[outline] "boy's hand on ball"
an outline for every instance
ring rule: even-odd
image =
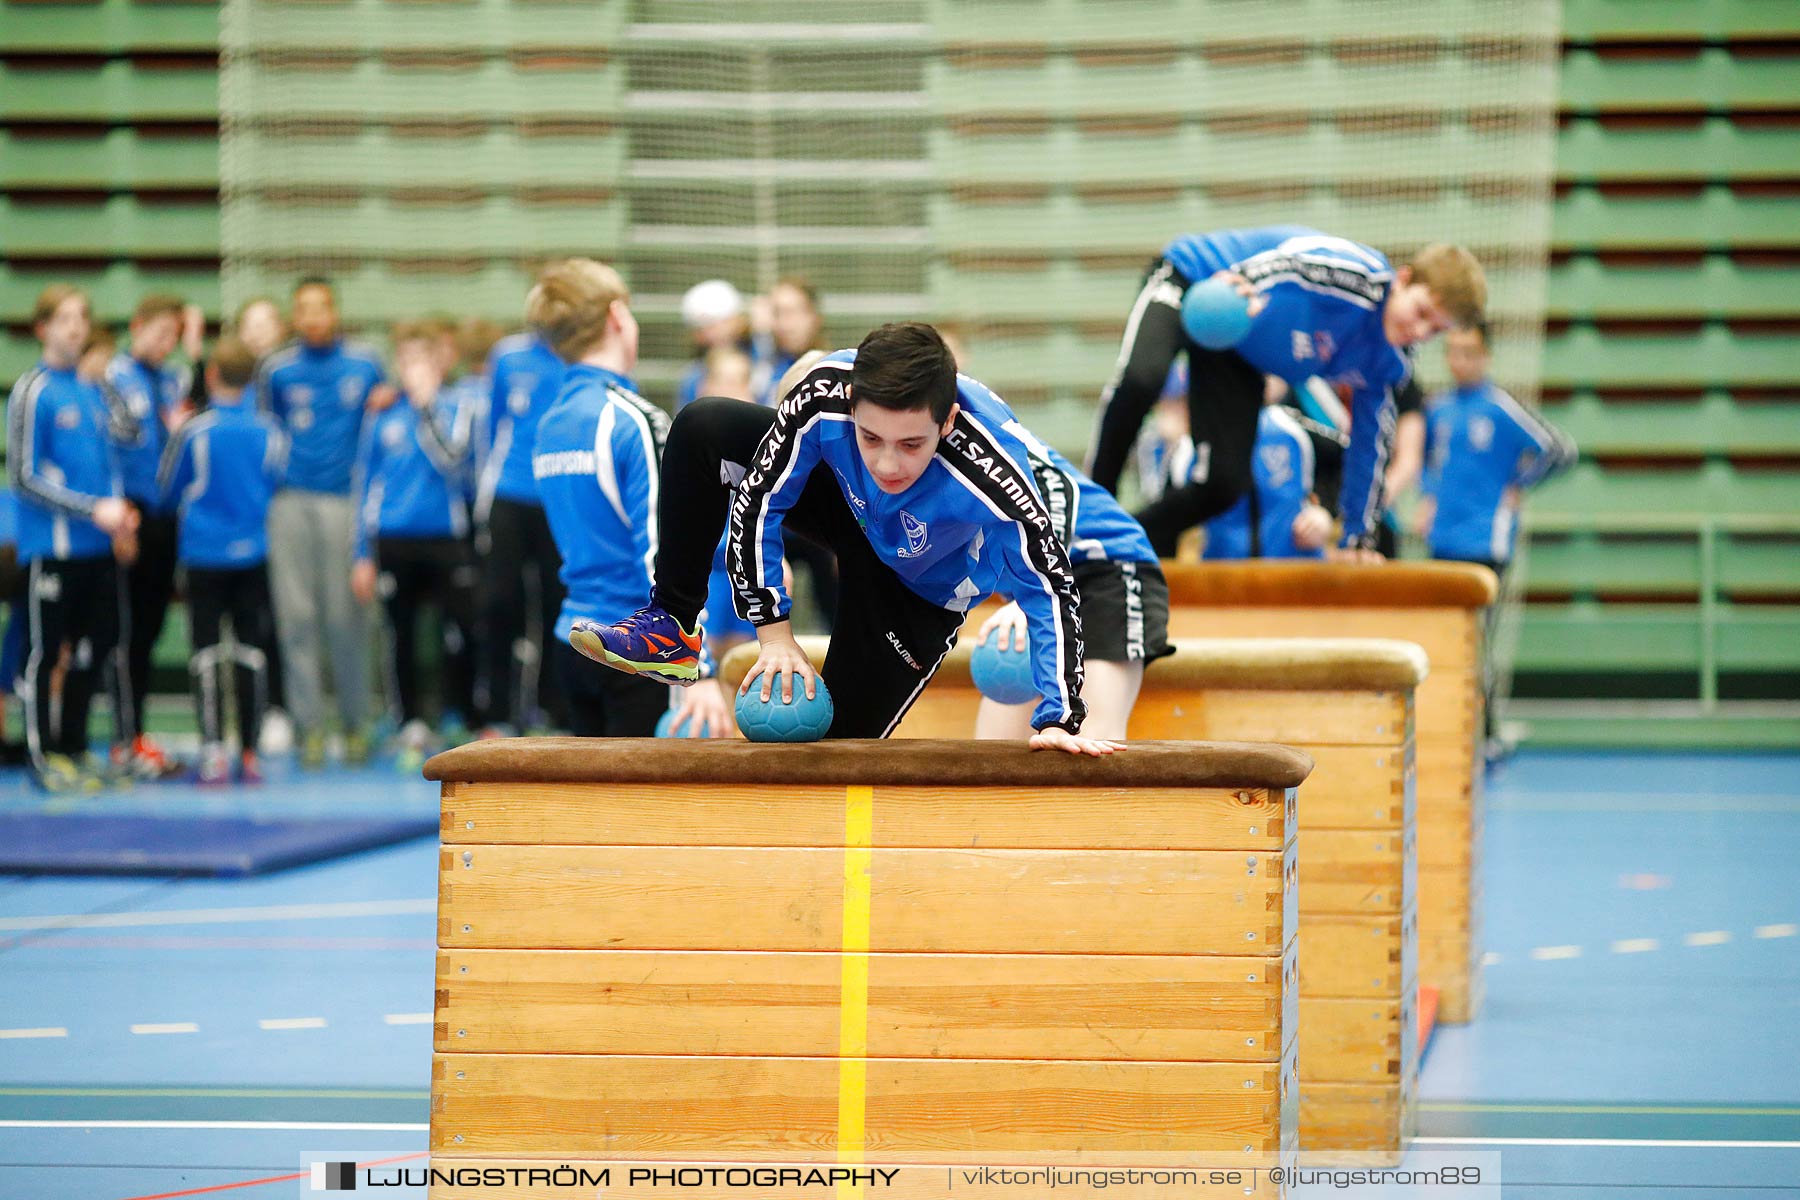
[[[987,618],[979,628],[976,640],[978,644],[985,644],[992,631],[999,630],[996,648],[1008,652],[1016,647],[1022,648],[1026,645],[1027,623],[1024,613],[1016,602],[1011,602],[1002,607]]]
[[[678,729],[685,725],[688,730],[704,728],[707,737],[728,738],[735,736],[735,725],[722,686],[716,678],[702,680],[686,689],[673,722]]]
[[[1124,743],[1083,737],[1069,732],[1057,726],[1049,726],[1034,733],[1028,744],[1032,750],[1060,750],[1073,754],[1083,754],[1095,757],[1102,757],[1128,749]]]
[[[809,700],[816,697],[816,674],[812,664],[793,637],[789,623],[784,622],[758,629],[760,648],[759,657],[740,685],[739,694],[747,693],[758,678],[762,680],[760,695],[764,702],[769,701],[776,678],[781,678],[783,703],[793,703],[793,678],[798,675],[804,682],[804,693]]]
[[[1212,278],[1225,280],[1231,284],[1234,290],[1248,301],[1247,307],[1249,316],[1255,318],[1268,303],[1268,298],[1247,279],[1234,271],[1225,270],[1216,273]]]

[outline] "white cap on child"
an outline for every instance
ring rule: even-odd
[[[687,328],[697,330],[716,322],[741,315],[745,309],[743,297],[730,282],[720,279],[712,279],[697,284],[688,289],[681,302],[681,317]]]

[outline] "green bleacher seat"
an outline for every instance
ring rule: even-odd
[[[1330,39],[1365,38],[1367,27],[1352,7],[1330,0],[1265,0],[1261,3],[1229,6],[1206,0],[1109,0],[1104,4],[1072,0],[929,0],[924,9],[942,44],[956,46],[1041,44],[1074,47],[1142,45],[1236,41],[1267,45],[1271,29],[1297,31],[1291,36]],[[1393,37],[1436,38],[1446,22],[1491,29],[1496,34],[1512,32],[1506,11],[1466,0],[1441,0],[1437,5],[1419,5],[1411,14],[1388,12]],[[1453,7],[1460,10],[1447,17],[1444,12]],[[1413,25],[1402,24],[1410,14]]]
[[[1768,607],[1726,604],[1722,606],[1717,641],[1721,670],[1760,673],[1800,670],[1800,606]]]
[[[365,195],[342,204],[289,204],[263,199],[243,204],[248,234],[235,245],[236,252],[247,256],[293,254],[380,256],[432,255],[477,256],[507,259],[523,256],[565,256],[617,245],[623,238],[626,217],[621,204],[600,200],[556,204],[516,202],[506,197],[490,196],[467,203],[407,204]]]
[[[1191,186],[1201,174],[1209,185],[1303,183],[1355,174],[1367,163],[1368,139],[1326,121],[1313,121],[1283,140],[1292,152],[1273,160],[1265,151],[1250,163],[1234,152],[1235,135],[1196,123],[1174,123],[1141,129],[1053,122],[1040,132],[1005,131],[991,136],[969,127],[933,130],[928,141],[939,178],[947,186],[1042,185],[1072,180],[1079,186]],[[1390,181],[1462,179],[1461,169],[1446,165],[1469,161],[1479,149],[1477,136],[1465,124],[1446,124],[1437,134],[1383,147],[1383,161]]]
[[[1719,548],[1718,563],[1718,588],[1726,594],[1742,598],[1761,595],[1786,598],[1790,601],[1800,596],[1800,528],[1793,533],[1783,536],[1732,535],[1725,538]]]
[[[497,56],[471,59],[465,70],[438,66],[398,70],[375,58],[348,59],[342,69],[325,69],[298,59],[292,69],[262,67],[246,82],[244,112],[253,119],[309,117],[353,118],[465,116],[490,119],[572,116],[588,118],[617,111],[623,100],[623,72],[577,57],[559,69],[529,70]]]
[[[504,0],[463,0],[443,7],[420,3],[396,3],[391,0],[346,0],[328,5],[293,3],[289,0],[258,0],[246,5],[246,18],[257,22],[257,44],[276,48],[329,49],[358,52],[394,50],[409,51],[463,50],[504,51],[516,48],[553,49],[582,52],[605,51],[615,46],[628,16],[626,0],[538,0],[518,5]]]
[[[52,134],[37,133],[28,127],[0,128],[0,191],[63,191],[74,190],[140,191],[161,190],[217,190],[219,173],[217,131],[205,123],[184,134],[147,134],[131,128],[92,128],[90,132],[72,132],[60,127]]]
[[[1521,628],[1514,670],[1521,672],[1604,672],[1628,675],[1651,671],[1699,672],[1701,662],[1701,628],[1696,612],[1683,606],[1584,602],[1534,604]],[[1715,642],[1719,670],[1764,673],[1800,669],[1800,609],[1747,607],[1721,604]]]
[[[1589,532],[1555,535],[1532,531],[1527,578],[1532,594],[1568,595],[1595,592],[1611,594],[1647,594],[1699,593],[1701,571],[1701,551],[1692,535],[1611,537]]]
[[[1583,43],[1607,41],[1686,42],[1744,40],[1800,40],[1800,9],[1780,0],[1572,0],[1564,5],[1563,37],[1570,42]]]
[[[92,67],[41,67],[25,65],[29,60],[15,59],[0,63],[0,121],[68,122],[73,121],[135,122],[215,120],[218,113],[218,74],[211,63],[177,66],[136,67],[129,59],[113,59]]]
[[[123,54],[135,52],[210,53],[218,48],[219,10],[216,0],[200,0],[184,3],[171,0],[95,0],[77,5],[66,3],[22,3],[17,0],[0,2],[0,53]]]
[[[1216,60],[1196,49],[1179,50],[1172,44],[1153,61],[1156,86],[1147,86],[1145,61],[1088,60],[1067,52],[1013,59],[989,55],[931,61],[924,72],[934,111],[949,118],[990,117],[1259,117],[1291,110],[1294,96],[1330,96],[1330,106],[1314,111],[1323,118],[1344,112],[1393,110],[1385,91],[1392,68],[1390,63],[1339,58],[1323,51],[1308,53],[1299,63]],[[1466,100],[1470,63],[1453,50],[1418,63],[1405,81],[1410,104],[1454,109]]]
[[[1799,375],[1791,337],[1780,335],[1743,335],[1714,323],[1697,334],[1603,335],[1591,326],[1577,325],[1545,340],[1542,383],[1549,389],[1586,387],[1721,388],[1748,386],[1792,386]]]
[[[1567,603],[1535,603],[1521,623],[1514,663],[1515,672],[1698,672],[1701,655],[1699,624],[1690,611],[1675,606],[1610,604],[1584,600]]]
[[[466,137],[413,135],[382,127],[366,128],[352,134],[281,140],[278,145],[265,144],[254,132],[243,143],[244,162],[255,164],[265,187],[341,186],[347,175],[369,189],[434,186],[515,190],[564,187],[613,187],[624,173],[625,143],[624,135],[567,137],[527,134],[507,124],[495,124]]]
[[[880,22],[916,22],[923,18],[923,0],[885,0],[881,5],[847,4],[842,0],[733,0],[730,11],[737,22],[732,31],[735,36],[758,24],[816,26],[869,20],[871,12],[878,13]],[[712,11],[694,6],[691,0],[632,0],[631,13],[634,22],[676,25],[684,24],[694,28],[711,21]]]
[[[1800,513],[1800,474],[1738,469],[1727,462],[1711,461],[1692,467],[1650,468],[1608,468],[1585,460],[1567,472],[1544,484],[1533,496],[1536,510],[1573,520],[1619,515],[1629,516],[1671,512],[1727,512],[1781,514]]]
[[[1576,440],[1585,454],[1622,456],[1637,455],[1711,456],[1800,458],[1800,402],[1737,401],[1729,392],[1713,391],[1696,400],[1664,401],[1649,403],[1609,402],[1590,391],[1580,391],[1562,403],[1545,406],[1545,417]]]
[[[219,279],[216,267],[206,263],[181,268],[159,263],[153,270],[127,261],[110,261],[75,270],[65,262],[46,269],[16,264],[0,266],[0,322],[22,326],[28,320],[35,299],[42,288],[53,282],[71,282],[88,290],[97,319],[106,324],[124,323],[142,295],[157,291],[171,292],[203,307],[210,316],[217,317],[219,305]]]
[[[1739,57],[1723,47],[1708,47],[1686,59],[1646,58],[1606,56],[1591,50],[1572,49],[1562,57],[1561,102],[1565,111],[1584,113],[1616,111],[1697,111],[1726,112],[1792,108],[1794,101],[1794,81],[1800,58],[1762,55]]]
[[[1088,268],[1075,261],[1061,259],[1029,270],[984,271],[959,270],[946,264],[934,264],[929,273],[931,311],[947,319],[966,321],[992,320],[1019,321],[1118,321],[1140,287],[1143,275],[1141,267]]]
[[[1698,123],[1668,127],[1605,128],[1598,119],[1582,118],[1570,121],[1559,133],[1557,150],[1558,178],[1565,181],[1658,181],[1785,180],[1800,175],[1800,125],[1769,127],[1740,124],[1722,117],[1710,117]]]
[[[1067,388],[1096,397],[1100,386],[1110,374],[1120,349],[1117,333],[1106,336],[1082,333],[1060,326],[1039,337],[1005,333],[979,336],[969,348],[970,373],[1003,394],[1018,391],[1054,393]]]
[[[1703,550],[1698,533],[1610,534],[1589,530],[1558,534],[1533,531],[1528,568],[1529,588],[1535,594],[1668,595],[1685,592],[1698,596],[1703,585]],[[1790,535],[1722,534],[1718,536],[1715,588],[1718,593],[1742,598],[1759,596],[1790,597],[1800,595],[1800,528]]]
[[[1662,266],[1609,266],[1592,257],[1578,256],[1552,269],[1549,280],[1547,315],[1553,318],[1713,318],[1732,319],[1781,317],[1793,314],[1800,295],[1800,259],[1785,267],[1741,266],[1725,255],[1712,255],[1696,267],[1684,263]]]
[[[1342,174],[1364,158],[1368,150],[1357,135],[1316,119],[1287,138],[1293,153],[1282,161],[1240,164],[1233,155],[1233,135],[1193,123],[1173,123],[1141,130],[1052,124],[1038,133],[1009,130],[991,137],[969,128],[933,131],[930,139],[941,179],[950,186],[1055,183],[1069,177],[1086,184],[1181,186],[1193,182],[1195,164],[1204,162],[1209,183],[1303,182]],[[1559,177],[1571,181],[1787,179],[1800,174],[1800,126],[1764,128],[1713,117],[1685,126],[1607,129],[1595,118],[1573,120],[1558,136]],[[1387,151],[1391,180],[1431,180],[1447,173],[1446,163],[1467,161],[1479,146],[1467,125],[1446,124],[1436,133]]]
[[[169,203],[149,202],[130,196],[113,196],[99,202],[43,204],[0,196],[0,229],[5,230],[4,253],[8,258],[137,258],[174,259],[196,257],[216,259],[219,252],[219,211],[216,201]]]
[[[1558,249],[1729,249],[1733,247],[1800,248],[1800,222],[1794,221],[1792,196],[1739,193],[1724,183],[1706,186],[1699,194],[1609,195],[1590,185],[1576,186],[1557,199],[1551,243]]]

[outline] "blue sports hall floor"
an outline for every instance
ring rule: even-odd
[[[1759,1198],[1800,1195],[1800,756],[1522,753],[1490,777],[1484,854],[1487,996],[1477,1024],[1437,1030],[1423,1063],[1419,1151],[1499,1151],[1506,1197]],[[414,1154],[425,1148],[431,1043],[436,845],[429,839],[246,881],[0,877],[0,1196],[110,1200],[174,1195],[293,1196],[303,1153]],[[105,810],[435,813],[435,787],[385,768],[292,777],[234,796],[163,786],[78,801],[77,811]],[[0,812],[44,805],[20,775],[0,777]]]

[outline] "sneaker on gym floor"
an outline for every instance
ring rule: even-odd
[[[221,786],[231,783],[231,770],[228,752],[222,744],[214,743],[203,746],[196,774],[196,783],[207,786]]]
[[[183,771],[181,764],[165,752],[158,743],[147,735],[141,734],[136,737],[131,745],[129,763],[131,773],[139,779],[150,780],[169,778]]]
[[[135,770],[135,759],[128,755],[121,763],[109,754],[103,755],[89,751],[74,759],[79,773],[92,781],[84,790],[96,791],[112,789],[119,790],[131,790],[139,778]]]
[[[698,625],[690,632],[663,608],[653,604],[610,626],[584,618],[574,618],[569,636],[570,645],[587,658],[630,674],[641,674],[678,686],[688,686],[699,680],[702,631]]]
[[[293,722],[282,708],[270,708],[265,715],[260,731],[256,750],[260,755],[275,757],[291,754],[295,749],[296,733]]]
[[[302,767],[309,770],[317,770],[324,766],[326,755],[326,738],[323,731],[311,730],[306,733],[301,741],[300,762]]]
[[[69,756],[54,753],[44,755],[41,765],[34,770],[34,776],[40,788],[47,792],[55,794],[68,794],[89,791],[97,791],[98,787],[90,787],[90,776]]]
[[[396,769],[402,773],[411,774],[419,769],[436,748],[437,740],[435,733],[425,721],[415,719],[404,725],[394,740]]]
[[[239,783],[250,785],[256,785],[264,782],[264,777],[260,761],[257,754],[253,751],[244,751],[241,755],[238,774]]]
[[[354,730],[346,734],[344,744],[344,762],[350,765],[365,765],[370,759],[371,745],[369,735],[361,730]]]

